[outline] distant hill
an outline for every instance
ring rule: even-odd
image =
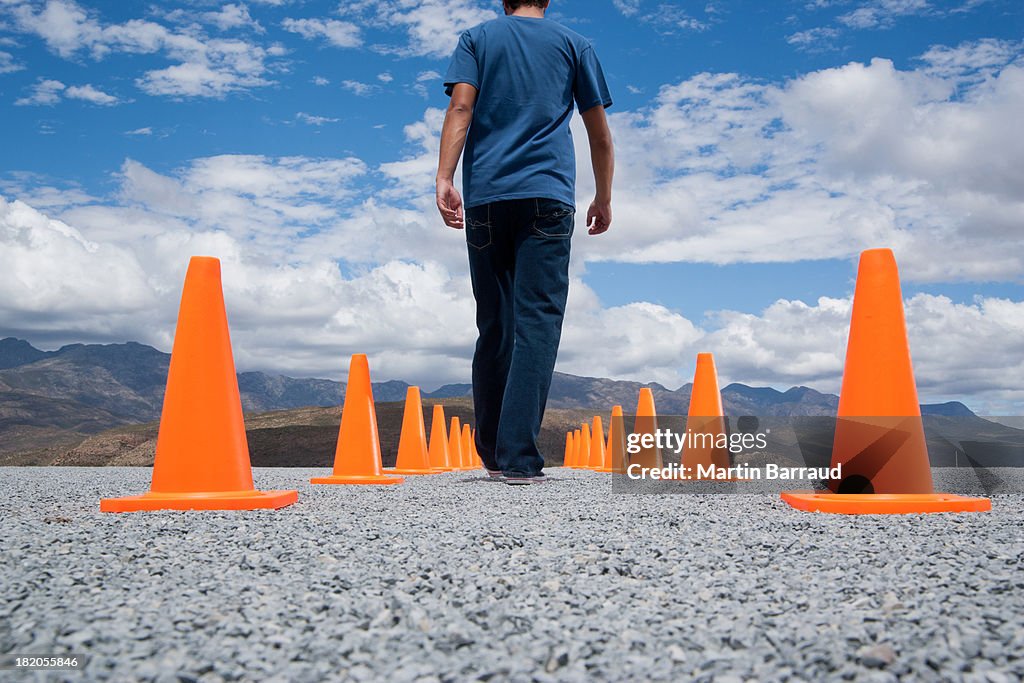
[[[0,453],[24,452],[35,449],[63,448],[111,428],[152,423],[159,419],[170,356],[151,347],[137,343],[100,345],[72,344],[51,352],[41,351],[22,339],[8,338],[0,340]],[[620,404],[628,414],[634,410],[640,387],[651,387],[660,415],[685,415],[689,405],[691,384],[672,390],[656,383],[646,384],[556,373],[552,383],[548,408],[592,412]],[[258,372],[245,372],[237,375],[244,410],[250,414],[312,407],[340,407],[344,397],[345,383],[322,379],[300,379]],[[725,414],[732,416],[834,416],[839,397],[798,386],[784,392],[730,383],[722,392]],[[409,385],[397,379],[373,384],[375,400],[379,403],[403,401]],[[470,399],[470,384],[451,384],[423,394],[425,399]],[[972,412],[961,403],[921,406],[925,415],[972,416]]]

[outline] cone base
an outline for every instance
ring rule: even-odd
[[[297,502],[298,493],[296,490],[212,492],[190,493],[159,493],[149,492],[139,495],[120,498],[100,499],[100,512],[124,512],[170,510],[237,510],[278,509]]]
[[[325,477],[310,478],[310,484],[369,485],[389,485],[402,483],[405,479],[400,476],[374,475],[332,475]]]
[[[794,508],[802,511],[838,514],[915,514],[945,512],[982,512],[991,510],[991,501],[986,498],[965,497],[953,494],[839,494],[824,492],[802,491],[782,492],[781,499]]]
[[[419,469],[413,468],[384,468],[385,475],[428,475],[437,474],[437,471],[432,468]]]
[[[443,473],[457,471],[457,468],[451,467],[436,467],[432,469],[432,473],[436,474],[439,473]]]

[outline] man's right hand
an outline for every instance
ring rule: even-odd
[[[612,215],[611,202],[595,199],[591,204],[588,210],[587,219],[588,233],[591,235],[598,235],[606,232],[609,228],[612,221]]]
[[[464,219],[463,202],[461,196],[450,180],[438,179],[436,187],[436,203],[443,220],[447,226],[457,229],[464,229]]]

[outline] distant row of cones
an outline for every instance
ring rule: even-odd
[[[591,422],[582,424],[580,428],[567,433],[564,461],[565,467],[592,470],[600,472],[625,473],[628,465],[638,465],[642,468],[661,468],[665,465],[659,447],[638,445],[639,451],[631,456],[627,455],[622,406],[616,405],[612,407],[607,440],[605,441],[601,416],[595,416]],[[724,414],[713,356],[709,353],[699,353],[697,359],[697,367],[692,388],[687,424],[688,433],[710,435],[709,443],[716,443],[718,435],[726,434]],[[701,446],[684,449],[681,464],[695,472],[698,465],[728,467],[729,457],[727,449]],[[635,417],[634,434],[654,434],[658,428],[654,396],[650,388],[645,387],[640,389]]]
[[[447,435],[445,429],[446,421],[443,406],[434,404],[430,443],[427,442],[420,389],[414,386],[408,387],[396,463],[394,469],[383,469],[375,409],[366,354],[352,355],[333,472],[330,476],[310,479],[312,484],[397,484],[403,481],[403,475],[426,475],[462,470],[473,470],[482,467],[475,443],[475,434],[468,424],[461,424],[458,417],[453,415]]]

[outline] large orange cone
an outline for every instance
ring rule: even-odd
[[[467,423],[462,425],[461,443],[463,456],[463,470],[469,470],[476,469],[473,452],[471,428]]]
[[[452,465],[455,470],[464,470],[463,459],[461,441],[461,428],[458,416],[453,416],[451,420],[448,440],[449,452]]]
[[[653,394],[650,388],[645,387],[640,390],[638,400],[635,422],[634,433],[638,435],[649,434],[654,434],[658,428]],[[636,464],[645,469],[653,468],[662,470],[663,462],[661,450],[655,445],[648,448],[641,446],[640,451],[630,457],[630,465]]]
[[[681,462],[686,478],[692,479],[705,478],[715,478],[711,465],[716,469],[729,467],[728,439],[720,390],[713,356],[709,353],[699,353],[692,388],[687,421],[687,447],[684,451]]]
[[[864,251],[860,259],[833,449],[832,467],[843,467],[838,483],[830,482],[832,493],[798,492],[782,493],[782,499],[801,510],[856,514],[883,514],[989,510],[990,500],[934,493],[926,445],[908,343],[898,271],[892,251],[887,248]]]
[[[432,425],[428,451],[429,462],[435,471],[452,471],[456,468],[452,466],[448,446],[448,439],[446,433],[446,421],[443,406],[436,403],[433,407]]]
[[[312,484],[395,484],[403,481],[403,477],[384,474],[382,466],[378,430],[367,357],[365,354],[354,354],[351,359],[332,476],[311,478]]]
[[[624,426],[623,410],[620,404],[612,407],[609,429],[607,451],[607,457],[610,465],[609,470],[615,474],[626,474],[627,461]]]
[[[100,511],[123,512],[166,509],[189,510],[281,508],[297,501],[297,490],[260,492],[254,488],[240,397],[234,365],[223,295],[219,260],[211,257],[193,257],[189,264],[184,285],[170,363],[154,462],[150,491],[137,496],[100,500]]]
[[[574,442],[573,461],[572,468],[579,468],[582,460],[582,433],[581,429],[576,429],[574,432]]]
[[[591,434],[591,448],[586,468],[597,471],[609,471],[606,461],[606,451],[603,426],[602,420],[600,416],[594,416]]]
[[[425,432],[420,391],[418,387],[410,386],[407,390],[407,395],[404,408],[403,423],[395,468],[387,471],[388,473],[406,475],[423,475],[436,473],[430,464]]]
[[[563,459],[563,467],[572,467],[572,460],[574,453],[574,449],[573,432],[566,432],[566,438],[565,449]]]

